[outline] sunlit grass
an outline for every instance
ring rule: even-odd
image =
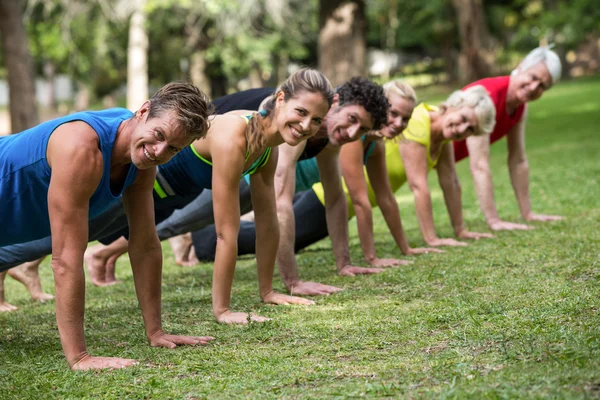
[[[54,304],[33,304],[21,285],[7,279],[7,299],[21,310],[0,316],[0,398],[230,398],[417,397],[472,398],[590,398],[600,396],[600,229],[600,140],[597,135],[600,124],[600,78],[558,84],[543,99],[531,104],[527,135],[533,211],[565,215],[566,221],[537,225],[533,232],[498,232],[496,239],[475,242],[467,247],[415,258],[413,264],[374,276],[350,278],[336,277],[329,239],[316,243],[297,257],[302,278],[344,287],[339,294],[316,299],[316,306],[276,307],[259,303],[254,258],[246,257],[239,262],[233,289],[232,308],[273,317],[271,322],[241,327],[215,324],[211,310],[211,264],[186,269],[175,265],[166,245],[163,296],[164,327],[173,332],[216,336],[216,342],[203,348],[155,349],[147,345],[133,289],[132,273],[125,257],[118,263],[118,276],[125,283],[107,288],[86,287],[86,334],[91,354],[137,358],[142,365],[131,369],[108,372],[71,373],[61,352],[54,316]],[[503,219],[521,221],[506,167],[506,141],[494,145],[491,158],[497,206]],[[476,201],[467,161],[457,164],[462,185],[465,220],[471,230],[487,231]],[[397,194],[405,227],[412,245],[423,245],[416,221],[411,193],[404,187]],[[437,233],[448,236],[452,233],[435,174],[430,175]],[[379,256],[399,256],[380,214],[375,212],[376,242]],[[357,263],[363,263],[354,220],[350,223],[352,258]],[[46,290],[53,291],[51,272],[46,263],[40,270]],[[278,276],[274,286],[284,290]]]

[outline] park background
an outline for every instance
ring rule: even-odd
[[[415,258],[413,264],[368,277],[337,278],[328,238],[299,255],[300,272],[309,279],[344,287],[344,292],[318,300],[314,307],[273,307],[260,304],[256,291],[255,263],[251,257],[240,261],[234,282],[232,307],[274,317],[272,322],[241,327],[222,326],[214,323],[210,306],[211,263],[191,268],[177,267],[165,246],[163,301],[165,327],[176,332],[216,336],[217,342],[204,348],[171,350],[148,348],[126,258],[119,261],[118,276],[125,283],[110,288],[87,287],[86,326],[88,345],[92,353],[139,358],[143,365],[125,371],[70,373],[61,353],[52,304],[32,304],[22,286],[7,279],[7,298],[21,310],[0,316],[0,398],[102,397],[121,398],[287,397],[292,398],[349,397],[600,398],[600,235],[599,231],[600,77],[600,12],[594,0],[485,0],[370,0],[360,1],[318,0],[128,0],[1,0],[0,11],[0,134],[16,133],[48,118],[77,110],[122,105],[134,110],[157,88],[172,80],[189,79],[213,97],[253,87],[274,86],[301,65],[317,67],[337,85],[354,75],[367,75],[381,83],[399,76],[415,86],[420,99],[436,104],[464,83],[487,76],[509,73],[527,52],[538,45],[552,43],[563,62],[563,81],[531,105],[527,131],[533,211],[565,215],[566,221],[539,225],[531,232],[498,232],[495,239],[475,242],[464,248]],[[506,166],[506,146],[501,142],[493,146],[491,158],[497,204],[503,219],[520,221]],[[473,230],[487,230],[477,204],[467,162],[458,164],[466,224]],[[422,246],[411,193],[405,187],[396,194],[411,246]],[[378,256],[400,256],[378,211],[374,212]],[[452,235],[435,175],[431,174],[434,215],[440,236]],[[351,220],[351,256],[356,263],[363,262],[354,224]],[[47,260],[41,270],[45,290],[52,291],[52,276]],[[285,289],[277,278],[276,289]]]

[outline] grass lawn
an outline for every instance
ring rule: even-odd
[[[559,84],[530,107],[527,137],[533,211],[567,216],[563,222],[536,224],[534,231],[498,233],[495,239],[475,242],[464,248],[448,249],[446,253],[419,256],[410,266],[388,270],[376,276],[345,278],[336,276],[330,242],[327,238],[298,255],[301,277],[343,287],[344,292],[316,299],[316,306],[270,306],[261,304],[257,292],[255,264],[251,257],[240,260],[234,282],[232,308],[238,311],[250,311],[274,318],[271,322],[246,326],[225,326],[215,323],[211,311],[211,263],[186,269],[175,265],[166,246],[163,286],[164,329],[183,334],[216,336],[217,340],[207,347],[168,349],[148,347],[126,258],[119,261],[118,276],[124,283],[106,289],[87,285],[85,323],[88,349],[93,355],[118,356],[140,359],[141,365],[127,370],[71,373],[63,357],[55,321],[54,304],[33,304],[21,284],[7,278],[7,299],[21,310],[0,315],[0,398],[80,398],[84,397],[180,399],[241,397],[246,398],[400,397],[471,398],[600,398],[600,185],[600,76]],[[506,167],[506,141],[494,144],[492,154],[496,200],[502,219],[521,221]],[[457,169],[462,182],[465,220],[471,230],[487,231],[475,197],[467,162],[460,162]],[[412,196],[405,186],[397,194],[405,227],[412,246],[423,245],[415,216]],[[435,173],[430,176],[438,234],[443,237],[452,234]],[[399,256],[378,210],[374,213],[378,256]],[[353,220],[351,225],[351,250],[354,262],[364,265]],[[47,260],[41,270],[45,290],[54,292],[52,276]],[[277,276],[274,284],[279,291],[285,289]]]

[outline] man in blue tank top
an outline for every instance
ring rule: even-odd
[[[88,239],[88,220],[101,213],[122,196],[131,229],[130,256],[135,279],[136,291],[144,319],[148,339],[153,346],[174,347],[179,344],[207,343],[211,338],[168,335],[161,328],[160,305],[162,254],[155,228],[152,195],[156,166],[167,162],[180,150],[207,132],[211,107],[206,96],[191,84],[173,83],[162,88],[135,113],[122,109],[78,113],[44,123],[18,134],[0,139],[0,226],[6,227],[0,233],[0,245],[4,246],[52,236],[52,265],[55,280],[57,324],[64,353],[72,369],[120,368],[135,364],[135,360],[104,357],[91,357],[86,350],[83,325],[85,290],[85,278],[82,267],[83,255]]]

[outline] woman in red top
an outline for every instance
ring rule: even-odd
[[[489,161],[489,150],[490,144],[506,136],[508,148],[508,165],[512,184],[523,218],[527,221],[549,221],[563,219],[559,216],[536,214],[531,211],[529,191],[529,168],[525,150],[525,124],[527,116],[527,102],[536,100],[560,78],[562,69],[559,57],[548,47],[538,47],[529,53],[510,76],[505,76],[483,79],[472,83],[464,88],[479,84],[486,88],[496,107],[496,124],[491,136],[471,136],[466,141],[454,142],[455,158],[457,162],[470,155],[470,166],[476,191],[482,211],[490,228],[496,230],[531,229],[532,226],[500,220],[494,201],[493,187]]]

